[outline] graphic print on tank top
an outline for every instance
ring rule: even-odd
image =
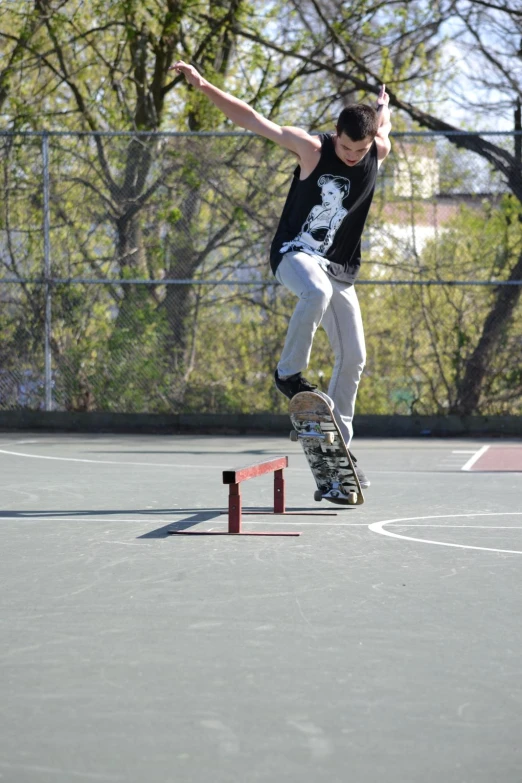
[[[361,239],[374,192],[378,167],[377,146],[375,140],[369,151],[356,165],[348,166],[337,156],[334,134],[321,134],[321,152],[315,170],[302,180],[300,166],[296,166],[278,225],[270,247],[270,265],[274,275],[285,253],[300,251],[312,255],[326,272],[340,282],[352,285],[358,276],[361,264]]]
[[[322,203],[314,206],[310,211],[298,235],[293,239],[284,243],[280,249],[280,253],[284,253],[297,250],[304,250],[313,254],[324,255],[333,243],[337,230],[341,225],[348,212],[342,202],[348,197],[350,190],[350,181],[346,177],[325,174],[319,177],[317,183],[321,190],[321,197]]]

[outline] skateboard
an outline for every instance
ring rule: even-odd
[[[332,409],[321,394],[314,392],[300,392],[290,400],[289,413],[294,430],[290,434],[290,439],[301,444],[317,485],[317,489],[313,496],[316,501],[326,500],[342,505],[358,505],[364,503],[364,497],[353,463],[334,418]]]

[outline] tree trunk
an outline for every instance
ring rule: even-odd
[[[164,303],[167,319],[168,329],[165,341],[165,349],[168,366],[174,371],[183,374],[185,363],[187,347],[188,319],[190,312],[192,286],[171,284],[167,288],[166,298]]]
[[[116,222],[117,234],[117,255],[122,273],[121,278],[147,278],[145,252],[139,214],[130,217],[124,216]],[[143,298],[143,293],[146,293],[146,287],[129,284],[123,286],[123,296],[120,306],[119,322],[121,317],[131,316],[130,308],[137,306]]]
[[[520,299],[521,291],[521,285],[508,285],[499,287],[494,303],[485,321],[480,339],[477,345],[466,364],[466,368],[458,388],[456,402],[448,411],[453,414],[470,415],[478,411],[482,386],[489,369],[491,360],[495,350],[506,331],[515,308]],[[508,279],[512,281],[522,280],[522,252]]]
[[[194,234],[197,229],[197,220],[201,205],[200,189],[196,185],[187,191],[180,206],[181,218],[171,230],[168,240],[168,253],[166,274],[169,279],[191,279],[200,264],[200,255],[195,247]],[[192,286],[187,284],[171,284],[167,286],[164,305],[167,319],[168,329],[165,339],[165,348],[168,364],[173,371],[183,373],[187,343],[187,318],[189,314]]]

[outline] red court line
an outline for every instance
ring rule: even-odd
[[[522,472],[522,445],[515,445],[513,446],[491,446],[472,466],[470,471],[508,472],[509,471]]]

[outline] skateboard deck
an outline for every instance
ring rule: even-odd
[[[350,456],[334,418],[332,410],[322,395],[315,392],[300,392],[290,400],[289,413],[294,430],[290,436],[292,440],[300,442],[318,487],[313,497],[318,501],[323,499],[342,505],[358,505],[364,503],[364,497]]]

